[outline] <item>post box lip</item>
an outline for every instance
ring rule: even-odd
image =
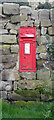
[[[33,32],[33,30],[36,30],[36,27],[20,27],[19,30],[19,34],[20,32],[19,37],[21,38],[25,38],[23,37],[28,38],[32,38],[36,37],[36,32]],[[26,30],[30,30],[28,29],[30,28],[32,32],[28,31],[26,31]],[[23,29],[25,29],[25,31],[23,34],[23,31],[22,33]],[[28,33],[27,34],[27,32],[28,32]]]

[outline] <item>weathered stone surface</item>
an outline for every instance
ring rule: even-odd
[[[7,90],[5,91],[11,91],[11,86],[9,85],[7,85],[5,89]]]
[[[11,53],[18,53],[19,51],[19,45],[11,45]]]
[[[13,43],[17,43],[16,36],[17,35],[0,35],[0,38],[1,39],[2,36],[2,40],[0,40],[0,42],[1,44],[1,42],[4,43],[11,43],[9,44]]]
[[[3,63],[7,63],[14,62],[14,64],[16,60],[17,62],[17,59],[18,55],[16,54],[12,54],[8,55],[2,55],[1,58],[2,56],[2,61]]]
[[[0,82],[2,79],[2,73],[0,73]]]
[[[1,62],[0,67],[0,72],[1,72],[3,68],[3,64]]]
[[[47,61],[45,60],[37,60],[37,68],[40,69],[44,67],[43,64]]]
[[[47,95],[41,94],[41,99],[42,101],[46,101],[50,99],[49,98]]]
[[[49,35],[54,35],[54,27],[49,27],[48,30]]]
[[[37,71],[37,79],[42,80],[50,80],[50,71],[49,71],[45,69],[41,69]]]
[[[37,36],[36,39],[39,45],[48,44],[48,40],[47,40],[46,36]]]
[[[39,20],[35,20],[34,26],[38,28],[40,23]]]
[[[16,66],[16,62],[14,61],[15,62],[3,63],[3,69],[7,69],[14,68]]]
[[[0,91],[3,90],[10,91],[11,89],[11,87],[8,82],[1,81],[0,84]]]
[[[2,54],[6,55],[9,54],[10,54],[10,45],[2,45]],[[1,45],[0,44],[0,46],[1,46]]]
[[[37,47],[37,53],[46,53],[47,49],[45,45],[41,45]]]
[[[10,19],[9,17],[5,18],[0,18],[0,29],[4,29],[5,24],[9,21],[7,20],[11,20]]]
[[[50,19],[53,20],[54,20],[54,8],[50,9]]]
[[[1,94],[1,98],[3,99],[7,99],[7,92],[6,91],[2,91]]]
[[[8,70],[3,70],[2,75],[2,80],[4,81],[8,80],[6,81],[12,81],[19,80],[20,79],[18,71],[13,69],[6,69]]]
[[[28,26],[33,27],[33,21],[21,21],[21,26],[27,27]]]
[[[45,53],[40,53],[39,57],[42,59],[48,59],[48,53],[47,52]]]
[[[32,80],[36,79],[36,73],[32,72],[27,73],[29,72],[22,72],[20,73],[19,73],[21,78],[28,79],[34,79]]]
[[[47,19],[45,20],[49,19],[49,10],[47,9],[41,9],[37,12],[39,12],[39,20],[40,20]]]
[[[36,29],[36,36],[40,36],[40,29]]]
[[[0,14],[2,14],[2,9],[3,5],[1,3],[0,5]]]
[[[51,20],[52,26],[54,26],[54,19]]]
[[[14,15],[16,16],[12,16],[11,19],[11,23],[19,23],[20,21],[20,15]]]
[[[27,15],[25,14],[20,14],[20,21],[26,21],[27,19]]]
[[[41,34],[44,35],[46,34],[47,30],[47,28],[43,27],[41,27]]]
[[[45,20],[46,19],[42,20],[41,21],[41,26],[46,27],[48,27],[52,25],[51,21],[49,20],[51,19]]]
[[[10,96],[12,100],[16,101],[25,100],[25,98],[20,95],[13,92],[14,93],[10,93]]]
[[[44,68],[46,68],[48,70],[52,70],[54,67],[54,62],[52,61],[45,61],[44,65],[43,63]]]
[[[32,12],[31,7],[25,6],[20,6],[20,13],[23,14],[27,14]]]
[[[54,35],[52,38],[52,42],[54,45]]]
[[[0,35],[3,34],[8,34],[8,31],[4,29],[0,29]]]
[[[5,28],[8,30],[12,29],[17,30],[19,29],[20,25],[21,24],[14,25],[16,24],[12,24],[8,22]]]
[[[17,35],[17,31],[13,29],[11,29],[10,32],[10,34]]]
[[[14,90],[17,90],[17,83],[18,82],[14,81]]]
[[[54,81],[54,69],[51,73],[51,80]]]
[[[43,81],[45,80],[20,80],[19,83],[19,87],[21,87],[23,89],[27,88],[28,89],[33,89],[37,88],[44,87],[44,86],[52,88],[52,81],[47,80]]]
[[[52,8],[54,8],[54,0],[52,3]]]
[[[34,17],[36,21],[37,19],[38,21],[38,11],[36,10],[32,10],[32,14],[31,18]]]
[[[10,15],[11,14],[19,14],[20,12],[19,4],[9,3],[4,3],[3,6],[3,10],[4,14]]]

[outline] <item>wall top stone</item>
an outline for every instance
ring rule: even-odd
[[[3,6],[3,10],[4,14],[10,15],[13,14],[19,14],[20,13],[19,4],[11,3],[4,3]]]
[[[31,7],[27,6],[20,6],[20,13],[23,14],[28,14],[30,12],[31,14],[32,10]]]

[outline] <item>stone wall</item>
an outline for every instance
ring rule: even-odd
[[[54,8],[50,9],[51,10],[45,9],[37,10],[33,10],[33,8],[28,6],[19,6],[19,4],[11,3],[2,3],[4,4],[0,4],[0,96],[2,95],[2,98],[6,99],[7,97],[7,92],[14,91],[12,90],[17,90],[17,88],[28,89],[35,89],[39,87],[44,86],[52,88],[52,80],[54,80],[54,72],[53,55],[54,55],[53,51],[54,45],[53,47],[54,41]],[[25,72],[19,73],[19,28],[20,26],[24,26],[24,27],[28,26],[32,27],[36,27],[36,73],[32,72]],[[29,20],[27,19],[27,15],[30,11],[31,15],[31,20]],[[1,93],[2,91],[2,94]]]

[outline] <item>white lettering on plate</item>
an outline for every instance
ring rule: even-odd
[[[25,43],[25,54],[30,54],[30,43]]]
[[[34,34],[24,34],[28,37],[34,37]]]

